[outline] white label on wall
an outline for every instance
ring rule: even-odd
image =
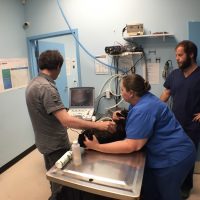
[[[147,63],[147,75],[146,73],[147,77],[147,78],[150,84],[159,84],[160,80],[159,79],[159,70],[160,66],[159,63]],[[143,73],[145,73],[145,70],[144,68]],[[143,77],[146,77],[145,74],[144,75]]]
[[[107,66],[101,63],[96,60],[95,61],[95,70],[96,74],[108,74],[109,71]],[[106,64],[107,64],[107,59],[106,55],[101,55],[103,56],[97,56],[96,58],[102,62]]]

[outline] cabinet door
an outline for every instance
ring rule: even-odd
[[[55,81],[63,103],[64,103],[65,107],[67,107],[69,106],[68,97],[68,92],[67,88],[68,84],[67,85],[66,66],[66,62],[64,62],[60,73],[58,77]],[[62,54],[63,58],[66,58],[65,53],[65,48],[64,44],[60,43],[43,41],[39,41],[38,43],[39,47],[39,54],[44,51],[51,49],[53,49],[60,50],[58,51]]]

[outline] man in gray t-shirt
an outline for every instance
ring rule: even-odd
[[[70,147],[68,136],[66,131],[68,127],[73,128],[82,129],[86,129],[93,128],[101,130],[112,130],[115,125],[113,122],[96,122],[86,121],[76,118],[70,116],[67,112],[62,102],[54,80],[58,78],[63,62],[63,58],[61,54],[56,50],[49,50],[42,53],[39,58],[39,64],[40,72],[38,76],[31,80],[26,90],[26,101],[30,117],[34,131],[35,137],[35,143],[39,151],[43,154],[45,162],[46,169],[49,170],[55,163]],[[49,200],[57,200],[60,193],[61,187],[57,184],[51,182],[51,186],[52,194]]]
[[[46,74],[40,73],[37,77],[32,80],[27,88],[26,93],[26,99],[30,116],[31,118],[35,135],[35,139],[36,145],[39,151],[43,154],[48,154],[63,148],[70,148],[68,137],[66,133],[66,128],[62,126],[62,125],[58,120],[52,113],[56,111],[61,109],[65,109],[65,108],[61,100],[57,89],[54,80]],[[38,102],[39,99],[42,102]]]

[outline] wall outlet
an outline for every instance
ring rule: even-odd
[[[110,99],[111,98],[111,94],[110,90],[107,89],[105,92],[105,95],[107,99]]]

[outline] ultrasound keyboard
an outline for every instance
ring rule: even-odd
[[[88,109],[81,108],[77,109],[69,109],[68,113],[72,116],[80,118],[87,120],[92,120],[92,117],[94,113],[94,109],[93,108],[91,109],[92,108]]]

